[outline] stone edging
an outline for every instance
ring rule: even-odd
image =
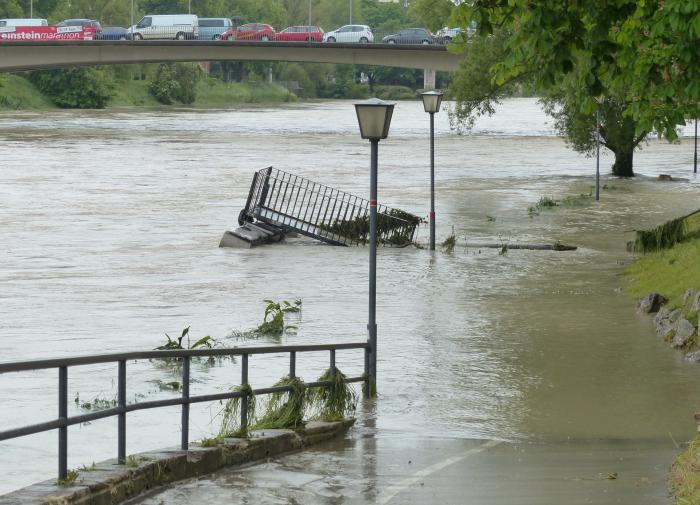
[[[354,419],[338,422],[309,422],[303,430],[264,430],[253,432],[250,439],[224,439],[217,446],[205,448],[198,444],[191,444],[189,450],[170,449],[141,453],[133,455],[139,463],[137,467],[120,466],[115,459],[97,463],[94,469],[80,470],[74,485],[65,487],[57,486],[55,480],[44,481],[0,497],[0,505],[113,505],[135,497],[152,488],[180,480],[208,474],[225,467],[246,464],[284,453],[295,451],[343,435],[354,423]]]
[[[687,359],[694,362],[700,362],[700,352],[699,348],[700,344],[698,328],[698,315],[700,311],[700,293],[693,289],[689,289],[683,294],[683,307],[672,310],[666,307],[667,299],[658,293],[651,293],[639,299],[638,309],[639,313],[652,315],[656,333],[673,347],[685,351]]]

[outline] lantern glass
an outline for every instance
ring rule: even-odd
[[[355,106],[362,139],[379,140],[387,138],[389,131],[395,103],[383,101],[375,98],[362,102],[356,103]]]
[[[430,113],[436,113],[440,111],[441,104],[443,96],[443,91],[430,90],[432,91],[425,92],[421,94],[423,100],[425,112]]]

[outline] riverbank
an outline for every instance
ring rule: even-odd
[[[258,82],[226,82],[213,78],[203,78],[197,84],[195,102],[190,106],[197,108],[219,108],[237,104],[271,104],[297,101],[297,96],[278,84]],[[14,74],[6,74],[0,81],[0,110],[38,110],[59,108],[51,100],[39,91],[36,86],[23,76]],[[149,89],[150,80],[118,80],[115,89],[115,93],[106,108],[127,107],[167,107],[158,102]]]

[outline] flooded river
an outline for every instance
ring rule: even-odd
[[[439,241],[454,231],[460,241],[562,243],[580,246],[576,252],[474,250],[458,245],[452,254],[416,249],[380,249],[378,263],[378,369],[380,397],[372,415],[378,429],[414,437],[483,438],[505,440],[688,440],[694,433],[692,415],[700,402],[700,370],[656,338],[649,321],[635,314],[635,303],[623,291],[622,270],[633,259],[624,249],[633,231],[697,209],[699,185],[692,175],[692,138],[674,145],[654,140],[635,156],[637,179],[619,180],[605,175],[601,200],[529,215],[528,210],[542,195],[557,198],[590,192],[596,163],[567,149],[533,99],[508,100],[494,117],[480,121],[470,136],[452,133],[446,114],[437,115],[437,228]],[[218,249],[222,233],[234,227],[255,170],[271,165],[361,196],[369,194],[369,145],[360,139],[351,101],[209,111],[8,112],[0,115],[0,289],[2,361],[154,348],[190,324],[194,338],[208,334],[231,345],[242,345],[229,335],[257,326],[263,317],[263,298],[304,300],[298,333],[282,340],[291,344],[365,340],[368,254],[367,248],[335,248],[300,239],[252,250]],[[389,139],[380,143],[379,201],[426,217],[429,206],[427,116],[418,102],[398,104]],[[52,419],[57,414],[55,371],[0,375],[0,426],[7,428]],[[50,433],[0,443],[0,493],[54,476],[57,435]],[[176,445],[179,440],[179,409],[168,408],[128,415],[128,453]],[[116,420],[111,419],[69,429],[69,468],[116,456]],[[116,398],[116,365],[70,369],[71,414],[83,413],[82,402]],[[175,380],[172,371],[149,363],[129,363],[128,401],[161,399],[176,394],[161,389],[157,382]],[[193,367],[193,394],[222,391],[238,383],[238,363]],[[251,358],[251,384],[267,386],[286,373],[285,356]],[[220,404],[193,406],[191,439],[216,434]],[[326,355],[300,358],[297,373],[313,381],[326,366]],[[338,353],[338,366],[352,376],[363,371],[360,353]],[[688,178],[689,182],[656,182],[659,173]],[[605,155],[602,164],[606,175],[613,158]],[[425,244],[428,230],[424,225],[418,237]]]

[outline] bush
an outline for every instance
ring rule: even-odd
[[[196,64],[170,63],[163,63],[158,66],[156,73],[150,84],[149,88],[154,97],[161,103],[166,105],[170,105],[177,101],[187,105],[194,103],[196,99],[196,86],[201,76],[201,70]]]
[[[30,80],[36,85],[39,90],[58,106],[63,108],[98,109],[104,108],[115,94],[115,85],[111,74],[103,69],[91,67],[79,67],[77,68],[37,71],[30,74]]]

